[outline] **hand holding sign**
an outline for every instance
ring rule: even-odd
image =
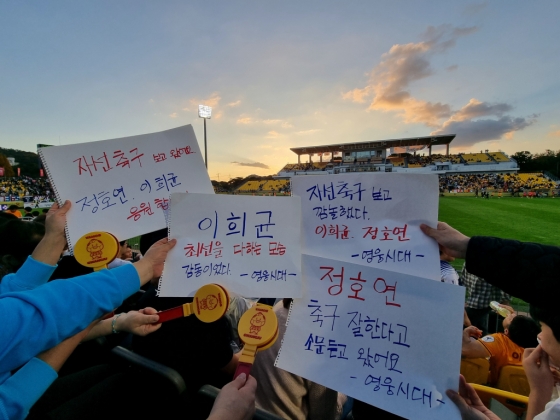
[[[292,192],[302,200],[302,253],[320,256],[408,274],[418,275],[436,280],[440,279],[438,247],[420,231],[420,223],[437,226],[438,180],[436,175],[387,174],[340,174],[342,175],[300,176],[292,177]]]
[[[116,139],[70,145],[41,148],[39,153],[60,205],[63,200],[71,200],[73,205],[67,216],[69,247],[73,248],[76,241],[87,232],[99,230],[107,231],[119,238],[130,238],[166,227],[166,213],[169,203],[169,194],[173,192],[193,192],[213,194],[213,189],[202,159],[193,128],[189,125],[162,132]]]
[[[444,394],[445,390],[457,386],[461,347],[461,325],[464,301],[464,288],[409,275],[328,259],[304,255],[301,262],[306,283],[304,298],[293,301],[288,325],[276,363],[278,367],[403,417],[429,420],[458,418],[458,413]]]
[[[169,256],[160,285],[159,295],[163,297],[178,296],[187,296],[202,285],[209,283],[218,283],[243,296],[273,297],[278,296],[296,297],[301,295],[300,210],[300,200],[296,198],[262,197],[248,197],[202,194],[178,194],[171,194],[169,230],[170,236],[178,240],[179,245]]]

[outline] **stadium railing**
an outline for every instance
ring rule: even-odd
[[[477,384],[471,384],[477,393],[484,405],[490,409],[491,409],[491,399],[494,399],[501,403],[518,416],[522,416],[527,411],[528,405],[528,397],[510,392],[504,391],[499,389]]]

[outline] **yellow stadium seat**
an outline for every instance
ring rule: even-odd
[[[489,360],[485,358],[481,358],[467,359],[461,359],[460,373],[463,375],[468,383],[482,384],[486,384],[488,382],[488,378],[490,367]]]
[[[525,411],[526,413],[528,406],[528,397],[494,388],[478,384],[471,384],[475,390],[483,403],[486,407],[490,408],[490,399],[495,399],[504,405],[518,416],[522,416]]]
[[[499,389],[521,395],[529,396],[530,389],[528,381],[526,375],[522,366],[507,365],[501,369],[497,385]]]

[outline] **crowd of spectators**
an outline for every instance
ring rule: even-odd
[[[9,239],[0,242],[0,310],[5,317],[0,333],[0,419],[134,418],[139,417],[170,418],[248,419],[252,417],[256,405],[284,419],[339,419],[345,418],[352,403],[344,395],[274,367],[288,315],[289,300],[278,298],[274,310],[280,320],[279,339],[275,345],[257,355],[252,376],[242,375],[233,380],[242,345],[235,333],[237,320],[256,300],[234,295],[228,315],[215,323],[203,323],[193,316],[160,325],[158,312],[192,302],[192,298],[165,298],[157,296],[157,285],[167,253],[176,243],[167,240],[167,229],[143,235],[140,240],[140,252],[135,256],[125,240],[121,242],[117,260],[108,269],[96,272],[80,265],[66,250],[65,221],[71,202],[66,202],[63,207],[53,206],[43,218],[26,222],[9,213],[0,213],[0,237]],[[463,357],[490,357],[492,385],[503,364],[523,364],[531,388],[527,420],[559,419],[560,402],[550,401],[556,379],[554,366],[560,365],[560,321],[556,311],[559,290],[560,248],[489,237],[467,237],[442,222],[436,229],[422,225],[423,232],[439,243],[443,262],[463,257],[466,262],[461,278],[469,290],[468,308],[476,309],[465,314],[462,353]],[[109,350],[116,345],[126,346],[136,354],[176,370],[185,381],[186,389],[180,396],[173,394],[162,380],[141,369],[109,363]],[[458,392],[448,391],[449,398],[458,406],[463,418],[498,419],[482,403],[471,386],[461,376]],[[487,333],[488,299],[500,300],[510,313],[503,323],[503,332]],[[222,389],[209,412],[197,413],[199,399],[197,391],[205,383]],[[398,418],[360,401],[353,401],[353,418],[357,420],[372,418]],[[516,316],[506,294],[518,297],[531,304],[531,315]],[[480,309],[470,301],[482,301],[481,293],[485,299]],[[484,293],[484,284],[496,288]],[[104,345],[99,344],[99,337],[105,337]]]
[[[439,179],[440,191],[448,191],[475,192],[490,188],[489,189],[505,191],[515,193],[513,192],[535,189],[547,189],[556,188],[556,183],[548,179],[541,174],[536,174],[528,176],[524,174],[510,174],[485,173],[481,174],[452,174],[440,175]]]
[[[40,201],[53,196],[53,192],[48,178],[34,178],[26,176],[19,177],[6,177],[0,178],[0,201],[3,197],[10,196],[8,197],[14,196],[21,198],[28,196],[33,197],[34,201]]]

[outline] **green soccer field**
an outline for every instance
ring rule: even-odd
[[[494,236],[532,242],[555,245],[560,245],[560,231],[559,227],[560,215],[560,199],[545,198],[541,199],[533,199],[510,197],[485,199],[472,197],[445,196],[439,199],[439,220],[447,223],[468,236],[480,235],[487,236]],[[522,301],[514,298],[512,302],[517,310],[524,310],[526,304]],[[460,274],[464,260],[457,259],[452,264]]]
[[[446,197],[440,197],[439,206],[439,220],[449,224],[468,236],[480,235],[516,239],[522,241],[536,242],[545,244],[560,245],[560,231],[559,227],[560,215],[560,199],[545,198],[541,199],[533,199],[510,197],[485,199],[472,197]]]

